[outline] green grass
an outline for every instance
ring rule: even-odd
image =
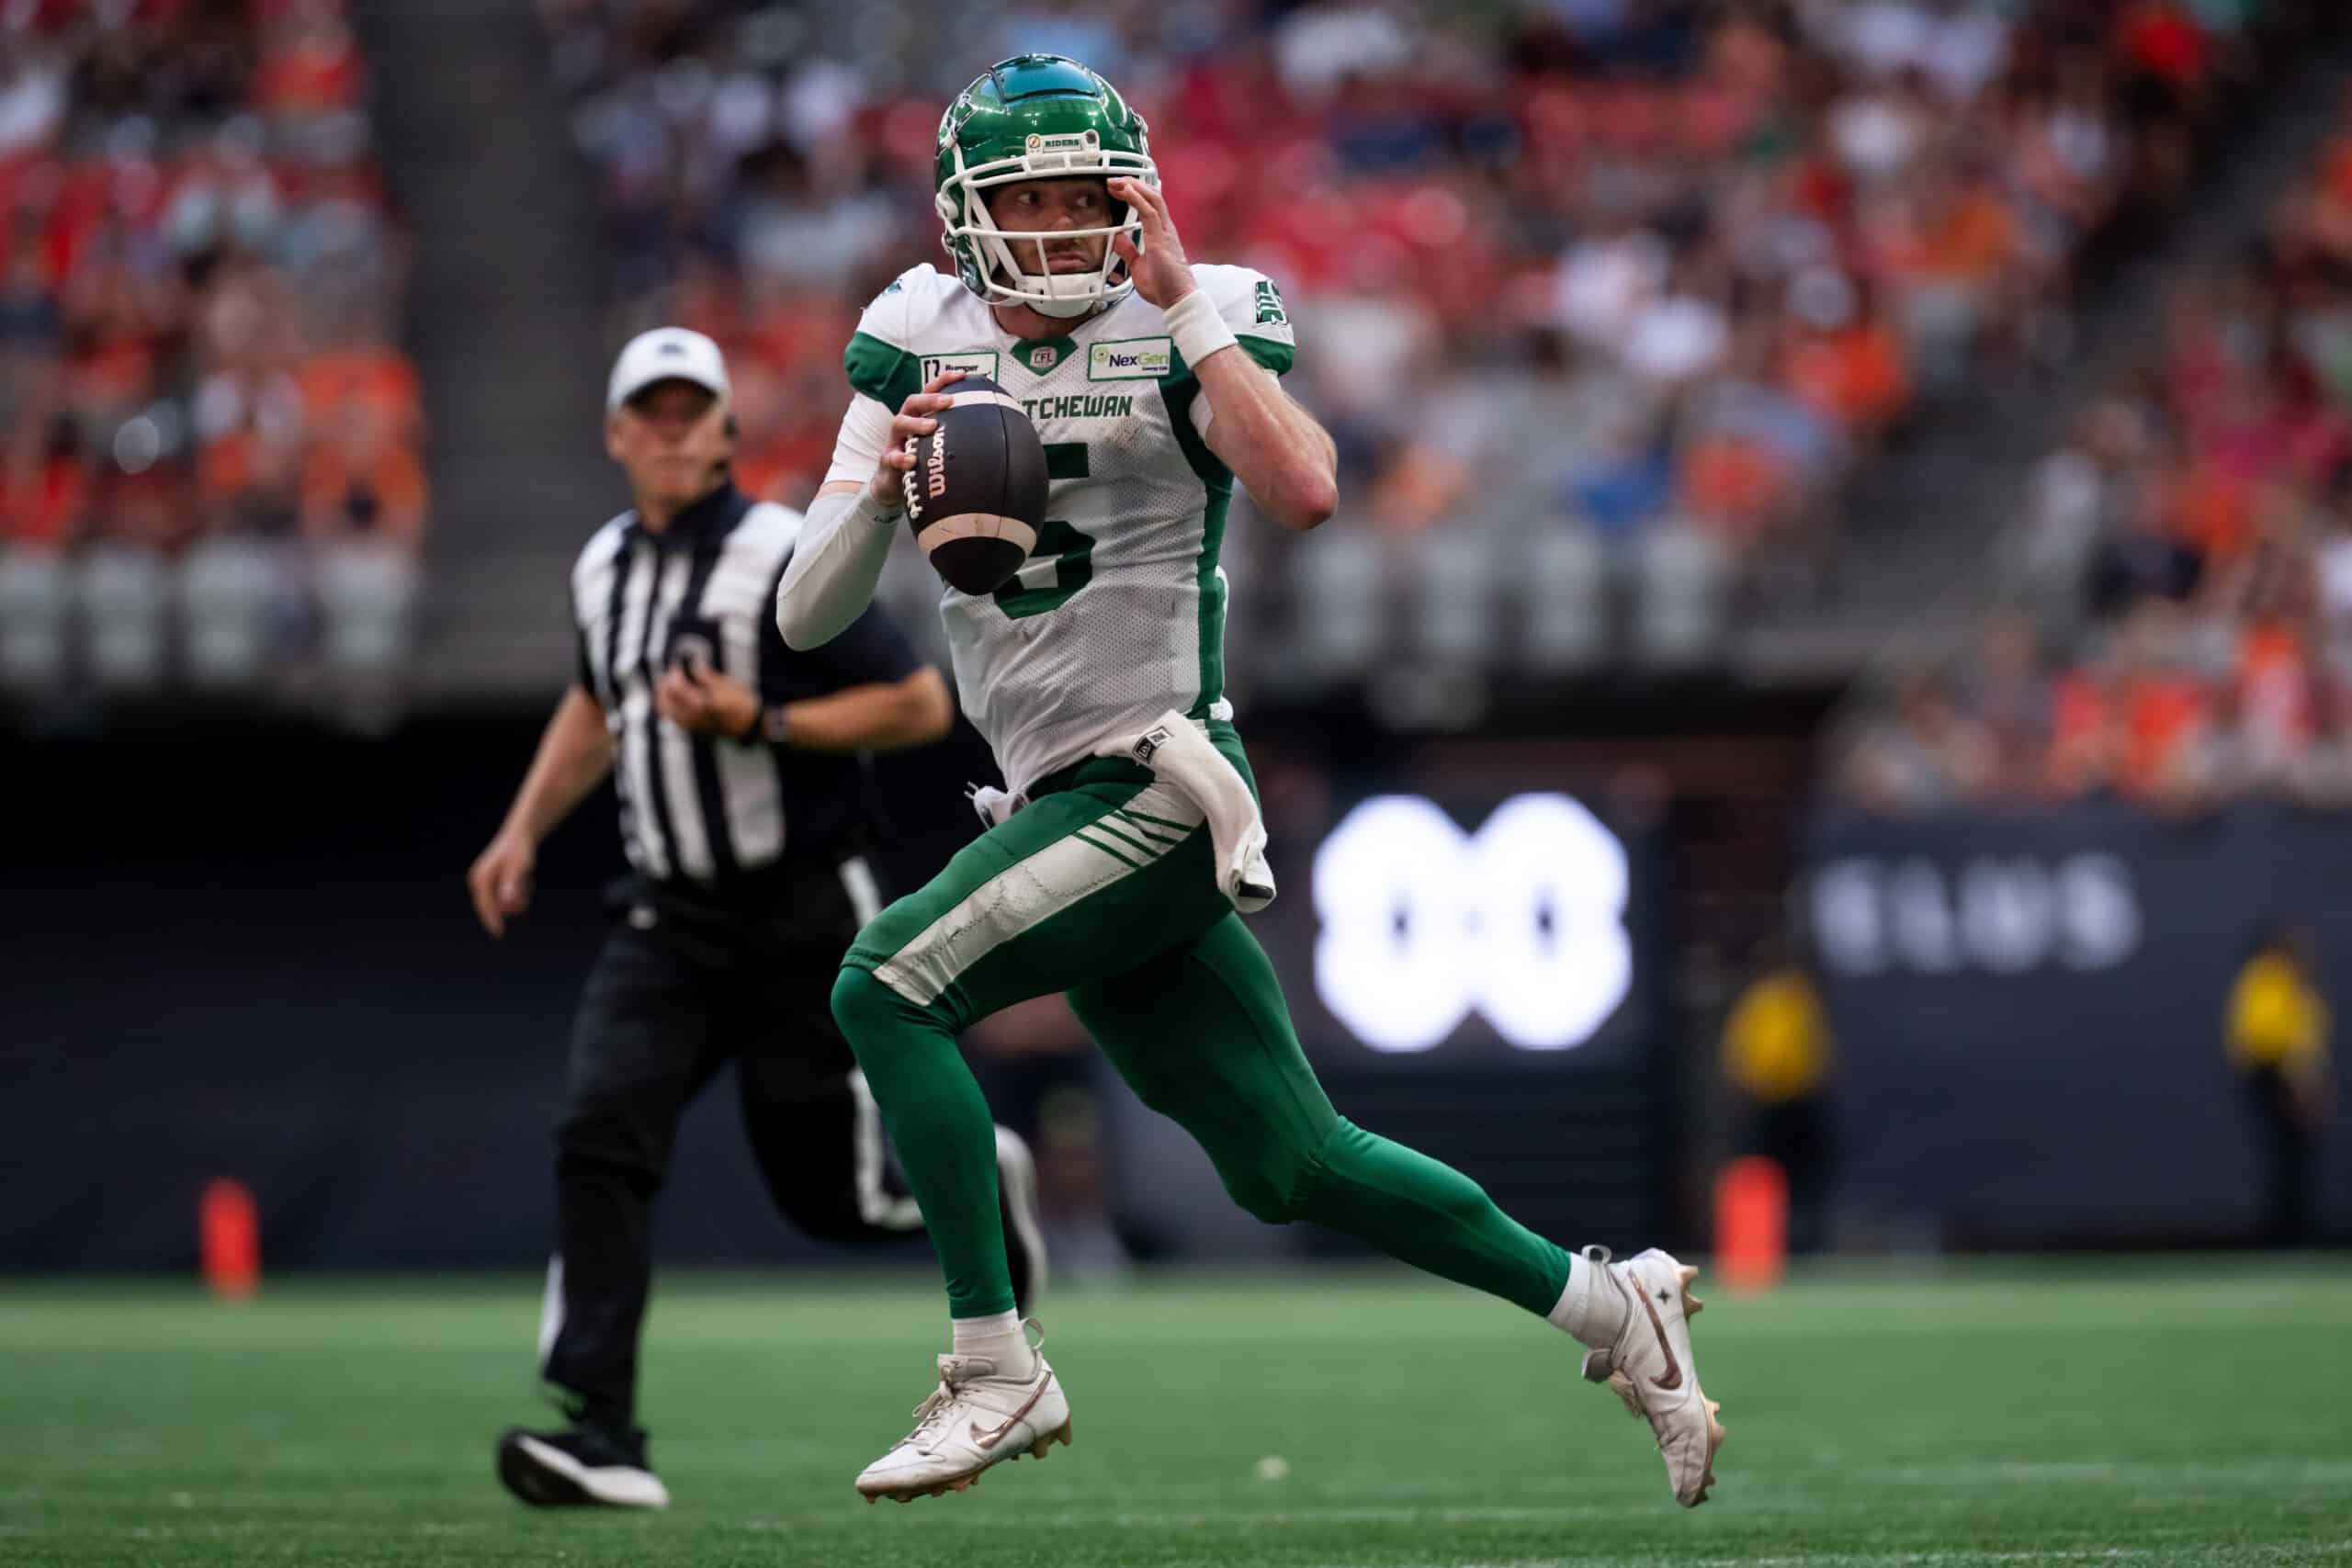
[[[853,1473],[902,1431],[944,1330],[937,1296],[921,1285],[671,1277],[656,1300],[644,1404],[675,1506],[663,1516],[529,1513],[492,1480],[491,1441],[502,1425],[541,1413],[529,1391],[537,1288],[520,1280],[286,1284],[243,1310],[156,1285],[0,1285],[0,1564],[824,1564],[1003,1568],[1014,1564],[1354,1568],[1358,1565],[1662,1564],[2352,1563],[2352,1268],[2199,1259],[1910,1277],[1827,1272],[1757,1301],[1717,1300],[1697,1325],[1702,1371],[1730,1427],[1716,1500],[1690,1514],[1674,1508],[1649,1438],[1606,1392],[1579,1383],[1570,1345],[1509,1307],[1382,1272],[1236,1282],[1179,1278],[1050,1302],[1051,1353],[1075,1404],[1076,1446],[994,1472],[969,1495],[867,1507],[850,1490]],[[1257,1479],[1261,1455],[1287,1460],[1287,1480]]]

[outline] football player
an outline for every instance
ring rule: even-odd
[[[1070,1439],[1070,1403],[1014,1312],[1000,1233],[991,1119],[954,1039],[972,1021],[1024,998],[1059,990],[1144,1103],[1177,1120],[1204,1147],[1234,1201],[1270,1224],[1310,1219],[1543,1316],[1589,1347],[1585,1376],[1609,1382],[1655,1432],[1679,1503],[1702,1502],[1723,1431],[1701,1390],[1688,1331],[1690,1270],[1656,1249],[1618,1263],[1598,1247],[1573,1253],[1514,1223],[1461,1173],[1354,1126],[1336,1112],[1306,1064],[1269,962],[1238,916],[1210,802],[1151,761],[1178,739],[1239,785],[1249,768],[1223,691],[1221,543],[1237,479],[1263,513],[1293,530],[1318,526],[1337,506],[1333,442],[1279,384],[1294,359],[1294,333],[1274,283],[1247,267],[1190,264],[1168,214],[1140,117],[1104,79],[1066,57],[1027,54],[994,65],[955,99],[938,130],[935,194],[952,272],[913,266],[872,301],[845,353],[853,396],[831,468],[778,592],[779,628],[793,648],[818,646],[848,626],[870,600],[903,512],[902,477],[962,374],[987,376],[1022,403],[1045,442],[1052,480],[1047,517],[1028,563],[994,593],[942,598],[962,706],[994,750],[1014,807],[933,880],[867,925],[844,960],[831,1002],[879,1106],[943,1262],[953,1339],[913,1429],[856,1478],[868,1500],[961,1491],[996,1462]]]

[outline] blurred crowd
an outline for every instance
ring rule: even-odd
[[[395,344],[405,271],[403,243],[373,164],[365,66],[341,0],[6,0],[0,16],[0,682],[41,702],[178,690],[339,697],[393,680],[402,653],[430,498],[419,456],[425,423],[416,373]]]
[[[1395,655],[1400,621],[1424,664],[1575,671],[1631,653],[1660,664],[1709,659],[1744,594],[1804,604],[1835,552],[1841,488],[1857,459],[1988,376],[2017,386],[2068,352],[2072,286],[2087,241],[2127,207],[2160,210],[2182,187],[2197,134],[2248,72],[2266,0],[1544,0],[1454,7],[1356,0],[932,6],[877,0],[840,15],[786,0],[539,0],[578,144],[596,170],[615,243],[616,333],[658,318],[689,321],[726,342],[740,370],[748,483],[787,502],[806,498],[823,469],[844,395],[837,358],[861,303],[909,264],[942,260],[929,199],[937,116],[982,64],[1021,49],[1069,52],[1110,75],[1140,108],[1189,254],[1261,267],[1282,285],[1303,344],[1294,387],[1339,439],[1351,522],[1256,572],[1237,571],[1237,615],[1285,615],[1293,673],[1357,674]]]
[[[1352,526],[1294,544],[1255,528],[1231,536],[1242,671],[1324,683],[1378,670],[1577,671],[1711,662],[1746,597],[1802,607],[1836,561],[1841,494],[1858,460],[1973,390],[2021,389],[2069,351],[2072,294],[2089,243],[2122,213],[2160,211],[2183,186],[2199,132],[2251,78],[2267,0],[1517,0],[1453,7],[1368,0],[815,5],[808,0],[537,0],[574,139],[595,175],[608,227],[612,334],[673,319],[718,335],[735,364],[748,488],[804,501],[824,468],[845,392],[838,358],[861,304],[906,265],[941,258],[929,194],[938,112],[984,62],[1022,49],[1055,49],[1096,63],[1146,111],[1175,215],[1195,256],[1257,265],[1282,284],[1305,345],[1293,384],[1339,440]],[[406,244],[381,187],[348,0],[0,0],[0,683],[34,694],[202,688],[338,692],[396,671],[405,652],[429,500],[417,376],[397,346]],[[2118,412],[2086,435],[2085,461],[2149,434]],[[1245,653],[1279,638],[1279,670]]]
[[[2041,464],[2006,563],[2005,605],[1959,667],[1912,683],[1865,728],[1846,762],[1847,784],[1862,801],[1887,810],[1925,809],[1972,799],[2030,801],[2116,795],[2171,813],[2192,813],[2253,796],[2330,808],[2352,808],[2352,98],[2346,98],[2338,132],[2270,213],[2265,231],[2222,270],[2178,285],[2156,350]]]

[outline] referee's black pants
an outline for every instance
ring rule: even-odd
[[[541,1336],[542,1374],[571,1395],[575,1419],[617,1429],[632,1426],[639,1334],[650,1286],[650,1217],[684,1109],[729,1057],[736,1061],[743,1122],[764,1183],[783,1215],[808,1235],[842,1244],[901,1238],[922,1226],[913,1201],[885,1186],[882,1126],[831,1014],[830,988],[858,923],[842,878],[827,864],[764,897],[719,905],[643,881],[629,886],[625,916],[608,938],[585,985],[571,1036],[565,1109],[557,1131],[558,1238]]]
[[[2316,1141],[2299,1104],[2296,1087],[2285,1070],[2277,1066],[2262,1066],[2246,1073],[2243,1080],[2264,1159],[2265,1178],[2256,1244],[2275,1247],[2311,1246],[2317,1238],[2313,1223],[2316,1167],[2313,1157]]]

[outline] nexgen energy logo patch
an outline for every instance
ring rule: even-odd
[[[1088,373],[1089,380],[1159,378],[1170,373],[1174,361],[1171,340],[1167,337],[1095,344],[1091,348]]]

